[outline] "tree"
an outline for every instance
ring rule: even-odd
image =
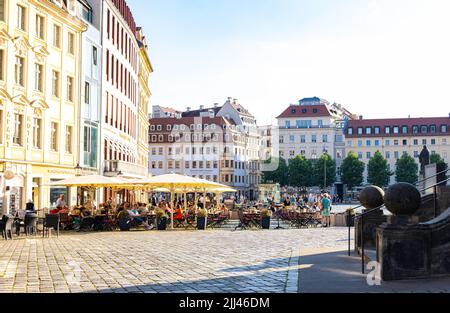
[[[313,169],[311,161],[302,156],[298,156],[295,158],[289,161],[288,178],[289,185],[296,187],[309,187],[313,185]]]
[[[346,187],[351,190],[355,187],[362,185],[363,181],[363,175],[365,168],[364,162],[360,161],[357,156],[355,152],[350,152],[348,156],[344,159],[341,166],[342,178],[343,183],[348,186]]]
[[[419,167],[417,163],[415,162],[414,158],[410,156],[407,154],[403,154],[402,157],[397,160],[396,165],[396,172],[395,170],[396,177],[396,181],[399,182],[403,182],[412,184],[416,184],[418,180],[418,173]]]
[[[378,150],[370,160],[368,164],[368,180],[369,184],[376,185],[374,186],[384,187],[388,186],[390,178],[393,174],[389,169],[388,163]]]
[[[438,180],[436,181],[441,182],[447,180],[449,177],[445,171],[448,170],[448,165],[445,161],[440,155],[436,153],[432,153],[430,157],[430,163],[432,164],[436,164],[437,166],[437,172],[439,173],[443,172],[442,174],[438,176]],[[445,184],[447,183],[442,183]]]
[[[263,172],[263,182],[268,183],[278,183],[282,186],[286,186],[288,183],[288,167],[286,161],[282,158],[274,158],[273,161],[277,162],[278,166],[276,170],[274,171],[267,172]],[[272,159],[265,161],[265,163],[270,164],[272,161]]]
[[[336,161],[327,154],[323,154],[320,159],[315,162],[314,167],[314,181],[313,185],[321,186],[321,188],[325,188],[333,185],[336,181]],[[325,170],[326,167],[326,172]]]

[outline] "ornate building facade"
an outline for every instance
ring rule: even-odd
[[[0,5],[0,213],[12,213],[17,209],[23,207],[28,200],[33,200],[38,208],[51,207],[61,193],[71,200],[76,199],[76,191],[48,186],[53,182],[74,176],[78,153],[79,103],[80,88],[82,35],[87,26],[70,12],[74,7],[67,6],[65,1],[11,0],[2,0]]]

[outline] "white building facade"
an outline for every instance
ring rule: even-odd
[[[298,105],[290,105],[281,115],[277,117],[279,133],[279,153],[282,158],[286,160],[292,159],[298,156],[303,156],[307,159],[319,159],[325,152],[336,160],[338,177],[336,187],[338,193],[343,193],[342,186],[340,179],[340,166],[345,156],[345,144],[344,129],[347,121],[355,117],[339,104],[331,104],[326,100],[315,97],[300,100]]]

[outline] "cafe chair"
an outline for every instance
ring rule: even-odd
[[[4,215],[1,221],[0,222],[0,230],[2,233],[3,238],[6,240],[10,239],[13,240],[13,235],[12,228],[14,224],[14,217],[11,215]]]
[[[59,237],[60,223],[60,215],[58,214],[46,214],[45,217],[43,227],[43,237],[50,237],[51,235],[51,229],[55,229],[57,232],[57,237]]]

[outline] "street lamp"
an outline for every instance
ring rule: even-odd
[[[323,149],[324,163],[324,190],[326,190],[327,186],[327,157],[326,159],[327,153],[327,149],[325,148]]]

